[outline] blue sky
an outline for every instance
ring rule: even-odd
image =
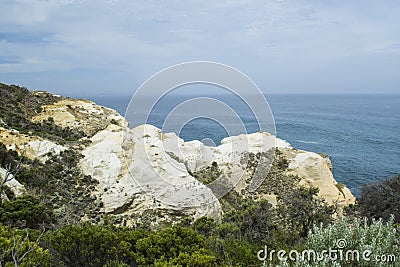
[[[242,71],[255,81],[265,93],[400,93],[400,1],[287,1],[283,0],[213,1],[202,0],[198,1],[155,1],[101,0],[97,1],[59,0],[2,0],[0,6],[0,82],[23,85],[31,89],[44,89],[54,93],[76,96],[95,95],[130,94],[151,75],[169,66],[183,62],[199,60],[215,61],[230,65]]]

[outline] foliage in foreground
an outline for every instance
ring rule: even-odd
[[[51,266],[51,257],[50,252],[39,245],[39,242],[41,235],[38,231],[32,231],[27,229],[23,230],[14,229],[9,226],[2,226],[0,223],[0,266],[19,266],[23,267],[28,266]]]
[[[355,219],[351,221],[344,217],[339,222],[325,226],[314,226],[313,230],[308,234],[306,246],[307,250],[316,252],[316,254],[304,254],[305,257],[296,262],[290,262],[290,259],[284,260],[277,266],[300,266],[304,267],[315,266],[400,266],[400,247],[398,227],[394,224],[393,217],[385,224],[381,219],[377,220],[373,219],[369,221],[366,217],[363,220]],[[333,250],[332,254],[327,253],[323,254],[323,250],[328,250]],[[318,255],[325,255],[324,259],[318,260]]]
[[[256,252],[266,244],[280,248],[289,248],[292,243],[299,244],[305,240],[301,235],[295,235],[290,239],[285,230],[290,229],[297,233],[303,232],[303,225],[295,224],[293,220],[297,220],[302,216],[310,216],[314,218],[304,218],[304,221],[313,221],[322,222],[331,218],[329,213],[318,213],[318,206],[313,206],[317,213],[305,213],[300,210],[305,207],[300,206],[297,213],[295,208],[290,212],[282,214],[265,200],[255,201],[249,199],[241,202],[237,208],[226,213],[219,225],[210,219],[202,218],[194,222],[184,221],[177,225],[169,226],[157,231],[152,231],[142,228],[117,227],[110,225],[93,225],[88,223],[63,226],[56,230],[48,230],[40,240],[32,239],[35,246],[46,252],[46,264],[56,266],[200,266],[259,266],[261,262],[257,259]],[[309,191],[299,188],[301,193],[292,197],[293,205],[297,205],[303,203],[302,199],[316,198],[317,191]],[[310,202],[320,206],[320,201]],[[321,220],[325,214],[325,219]]]
[[[202,218],[190,224],[185,222],[156,231],[152,231],[141,228],[116,227],[111,225],[93,225],[88,223],[65,226],[57,230],[50,230],[43,235],[37,230],[20,230],[14,229],[9,226],[0,226],[0,246],[4,249],[4,253],[0,256],[0,266],[14,266],[13,254],[18,256],[20,266],[164,266],[261,266],[262,262],[257,259],[257,252],[264,247],[250,242],[246,235],[248,228],[241,234],[240,227],[231,221],[220,224],[215,223],[210,219]],[[321,255],[323,249],[342,250],[342,260],[339,251],[335,254],[338,260],[334,261],[329,259],[317,260],[311,256],[311,260],[285,261],[280,261],[276,258],[265,261],[265,266],[399,266],[399,232],[392,219],[385,223],[380,220],[351,220],[344,218],[335,223],[327,225],[314,226],[310,231],[305,241],[305,245],[296,247],[296,251],[312,250]],[[392,261],[386,263],[379,263],[375,261],[377,255],[384,256]],[[371,251],[369,263],[362,259],[362,253],[367,250]],[[346,252],[356,250],[360,253],[358,262],[356,254],[349,254],[346,261]],[[270,229],[268,236],[274,235],[274,230]],[[280,248],[268,245],[269,250]],[[286,258],[290,250],[286,249]]]

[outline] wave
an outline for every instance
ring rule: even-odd
[[[299,140],[293,140],[296,142],[308,144],[321,144],[321,143],[314,141]]]

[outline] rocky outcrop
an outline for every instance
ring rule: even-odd
[[[325,158],[318,154],[299,150],[291,150],[286,152],[290,161],[288,173],[298,175],[301,179],[300,184],[318,187],[320,191],[319,195],[325,199],[331,204],[337,203],[342,206],[354,203],[355,199],[354,197],[348,188],[337,183],[334,178],[331,170],[332,166],[331,162],[329,158]]]
[[[49,155],[55,155],[67,149],[66,147],[58,144],[49,140],[33,135],[23,134],[16,130],[2,127],[0,127],[0,142],[6,145],[6,148],[10,150],[16,150],[20,154],[25,156],[30,159],[38,159],[42,161],[47,160]]]
[[[0,168],[0,181],[4,181],[5,178],[7,178],[7,181],[5,182],[3,186],[7,187],[9,189],[13,192],[16,197],[23,195],[27,192],[26,191],[25,187],[14,178],[13,174],[9,173],[6,169]]]
[[[113,124],[119,125],[125,123],[124,118],[119,113],[112,109],[97,105],[93,102],[88,100],[80,100],[67,98],[49,105],[42,106],[42,112],[32,118],[32,122],[40,122],[45,121],[51,118],[53,119],[55,124],[61,127],[66,127],[83,131],[87,136],[92,136],[100,130],[105,129],[108,125]]]
[[[218,220],[222,212],[219,202],[210,189],[188,173],[184,165],[164,152],[162,144],[166,137],[157,128],[150,125],[145,125],[130,129],[115,125],[111,125],[105,129],[99,132],[91,138],[92,142],[82,153],[85,157],[81,162],[81,167],[85,174],[90,175],[99,181],[98,192],[104,202],[104,212],[108,214],[122,215],[127,219],[138,220],[142,214],[148,210],[156,211],[157,215],[156,220],[173,220],[187,216],[198,218],[204,216],[209,216]],[[160,221],[154,221],[155,225]]]
[[[132,129],[111,124],[109,127],[99,132],[91,138],[92,142],[82,153],[85,157],[81,162],[82,171],[100,181],[98,188],[98,193],[103,200],[105,213],[122,215],[137,219],[146,210],[157,210],[161,218],[192,216],[196,218],[203,216],[207,216],[219,219],[222,212],[218,199],[222,195],[219,187],[212,183],[205,185],[194,178],[194,174],[216,163],[221,171],[221,175],[218,179],[238,192],[243,194],[243,190],[248,190],[253,178],[247,168],[248,162],[243,160],[244,155],[251,153],[255,154],[269,151],[278,147],[289,163],[285,173],[300,176],[300,184],[318,187],[320,196],[326,199],[329,204],[337,204],[341,207],[354,202],[354,197],[347,188],[340,190],[330,170],[330,161],[315,153],[293,149],[290,144],[267,133],[256,133],[231,137],[223,140],[219,147],[208,147],[198,141],[185,142],[173,133],[162,133],[160,129],[150,125],[143,125]],[[275,206],[277,197],[273,194],[259,194],[259,197],[267,199]]]
[[[254,179],[253,174],[246,171],[248,161],[243,161],[243,157],[247,152],[255,154],[260,153],[267,153],[273,148],[277,148],[289,164],[284,173],[288,175],[295,175],[300,177],[300,184],[317,187],[319,188],[319,195],[325,199],[328,203],[343,206],[354,203],[355,198],[347,187],[338,186],[331,171],[332,165],[330,160],[316,153],[299,150],[292,148],[290,144],[267,133],[258,132],[246,135],[235,136],[223,139],[220,146],[216,147],[208,147],[204,145],[199,141],[185,142],[174,134],[168,134],[164,146],[165,150],[174,154],[181,161],[187,162],[186,166],[190,172],[195,172],[210,166],[212,162],[216,162],[228,180],[235,185],[235,190],[240,193],[249,186],[249,180]],[[262,197],[269,199],[272,203],[276,203],[276,197],[265,193]],[[264,171],[264,176],[269,170],[269,166]],[[178,140],[172,143],[170,139]],[[170,145],[176,142],[177,146]]]
[[[267,133],[255,133],[224,138],[220,145],[215,147],[207,146],[199,141],[185,142],[173,133],[164,133],[159,129],[150,125],[142,125],[130,130],[125,119],[115,111],[86,100],[62,99],[57,102],[42,107],[42,111],[30,119],[34,122],[53,121],[57,126],[75,129],[86,133],[85,142],[61,145],[40,137],[20,133],[3,125],[0,129],[0,142],[4,143],[8,149],[14,149],[32,159],[37,158],[43,161],[50,155],[58,154],[69,148],[75,149],[84,156],[78,164],[82,172],[98,181],[94,194],[101,203],[101,212],[121,219],[121,223],[130,224],[150,218],[151,224],[156,225],[164,221],[172,221],[187,216],[196,217],[207,216],[219,220],[223,212],[219,199],[229,190],[234,190],[243,197],[256,196],[260,198],[268,199],[274,206],[277,202],[277,195],[271,191],[261,191],[256,189],[269,181],[263,180],[268,174],[272,165],[277,148],[284,163],[281,172],[285,175],[299,177],[301,185],[318,187],[320,196],[326,199],[328,203],[342,207],[355,201],[354,197],[346,187],[336,183],[331,171],[331,163],[329,159],[318,154],[294,149],[287,142]],[[14,179],[15,192],[23,192],[18,182]],[[202,180],[207,174],[212,172],[212,179]]]

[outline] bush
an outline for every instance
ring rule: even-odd
[[[393,222],[393,218],[386,223],[381,220],[376,220],[368,221],[367,217],[362,220],[356,219],[351,221],[344,217],[336,223],[325,226],[314,226],[307,238],[306,245],[306,249],[316,253],[305,254],[304,258],[301,257],[301,250],[297,261],[293,261],[288,258],[281,261],[278,267],[291,266],[313,267],[326,266],[334,266],[338,267],[345,266],[400,266],[397,259],[400,259],[399,244],[399,234],[397,229]],[[386,262],[378,262],[376,256],[387,259],[392,258]],[[321,256],[324,250],[328,251],[332,251],[330,255],[325,252],[325,258]],[[370,256],[367,251],[371,252]],[[367,254],[363,254],[366,250]]]
[[[136,247],[137,251],[140,256],[139,264],[146,266],[158,263],[169,263],[180,264],[184,266],[189,266],[184,263],[204,261],[209,263],[215,261],[212,255],[208,255],[206,249],[206,241],[205,237],[194,230],[190,228],[187,228],[177,225],[155,232],[151,232],[148,236],[141,239],[136,243]],[[197,266],[205,266],[203,265],[194,265]]]
[[[53,219],[51,211],[49,211],[43,203],[40,203],[39,199],[28,195],[26,196],[19,197],[14,200],[6,202],[0,204],[0,221],[1,223],[15,226],[31,228],[32,229],[39,229],[43,225],[47,225],[52,223]]]
[[[279,246],[280,241],[275,238],[279,236],[279,229],[276,211],[267,200],[256,201],[248,199],[238,202],[236,208],[230,211],[225,213],[221,224],[214,225],[211,231],[204,231],[208,237],[207,241],[209,250],[213,252],[217,259],[218,266],[256,266],[260,263],[256,255],[257,251],[266,244],[273,246]],[[199,219],[192,225],[196,229],[210,229],[207,219]]]
[[[393,213],[396,223],[400,223],[400,175],[389,179],[378,181],[374,183],[365,185],[362,189],[361,196],[358,200],[359,205],[359,209],[362,215],[371,218],[383,218],[386,222]]]
[[[244,239],[253,244],[261,245],[271,241],[272,233],[277,230],[277,220],[276,214],[271,205],[267,200],[262,200],[257,202],[250,200],[245,200],[235,211],[231,211],[225,214],[223,221],[225,223],[232,223],[239,228],[236,235],[234,230],[228,234],[235,234],[235,238],[240,239]],[[224,236],[223,232],[220,233]]]
[[[322,223],[326,224],[331,222],[335,209],[333,206],[327,204],[326,201],[318,196],[319,189],[314,187],[310,188],[301,186],[290,191],[286,194],[278,197],[278,205],[277,207],[282,225],[288,228],[283,230],[288,234],[287,238],[293,246],[295,241],[296,241],[307,236],[308,231],[312,228],[314,224],[318,224]]]
[[[135,230],[125,227],[116,227],[109,225],[100,226],[84,223],[84,224],[72,226],[65,226],[58,230],[54,230],[46,234],[45,239],[45,245],[48,250],[52,252],[55,266],[91,266],[95,267],[106,266],[216,266],[216,257],[208,250],[205,236],[190,228],[186,228],[178,225],[167,227],[159,231],[151,232],[140,228]]]
[[[210,245],[210,250],[215,254],[217,262],[216,266],[259,266],[260,262],[257,258],[256,251],[258,251],[258,247],[250,243],[245,240],[239,240],[231,238],[222,238],[217,236],[213,236],[209,241]]]
[[[94,267],[107,265],[108,266],[123,266],[123,263],[128,264],[136,264],[134,247],[137,240],[145,234],[143,231],[131,231],[127,228],[117,228],[113,226],[103,226],[86,224],[65,226],[58,230],[48,233],[46,237],[47,245],[53,253],[55,266],[92,266]]]
[[[14,229],[9,226],[4,226],[0,224],[0,246],[1,250],[0,255],[0,266],[18,266],[22,267],[35,266],[51,266],[51,256],[48,250],[42,249],[39,245],[39,239],[40,235],[36,232],[31,232],[27,230],[22,230]]]

